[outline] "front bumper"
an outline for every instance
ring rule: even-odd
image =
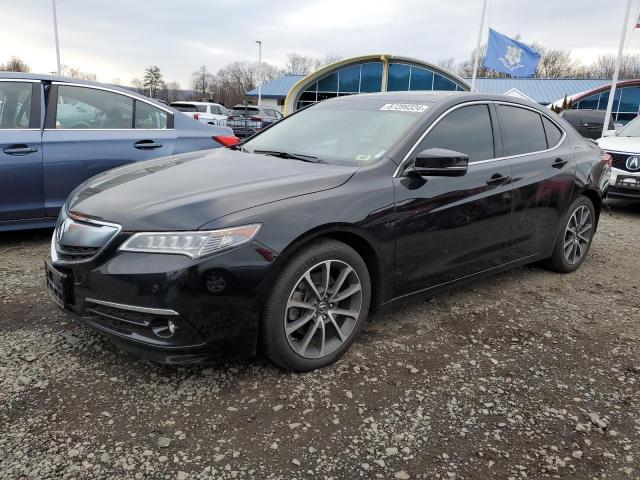
[[[613,167],[611,173],[610,185],[608,189],[607,196],[610,198],[617,198],[640,199],[640,188],[635,188],[631,186],[632,182],[629,181],[619,182],[619,177],[637,179],[636,182],[640,185],[640,173],[631,172]]]
[[[266,277],[277,255],[263,245],[255,241],[223,253],[196,260],[180,255],[120,252],[116,249],[129,235],[120,233],[98,256],[87,261],[66,262],[58,258],[50,264],[68,278],[68,290],[63,309],[85,325],[107,337],[122,349],[140,357],[163,363],[193,363],[220,356],[252,355],[256,353],[258,326]]]

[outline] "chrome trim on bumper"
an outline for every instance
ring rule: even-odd
[[[87,297],[83,300],[86,302],[124,310],[134,311],[134,312],[150,314],[155,315],[176,316],[180,315],[176,311],[169,309],[153,308],[122,304],[118,303],[94,299]]]

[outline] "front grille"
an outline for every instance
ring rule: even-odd
[[[63,210],[58,221],[52,240],[52,256],[54,261],[69,262],[77,262],[90,261],[101,252],[120,230],[120,226],[118,225],[82,217],[76,214],[69,214]]]
[[[622,153],[614,152],[606,151],[612,158],[612,166],[615,168],[630,172],[637,173],[638,171],[629,170],[626,166],[627,159],[632,156],[635,156],[635,154],[627,153]]]
[[[57,252],[60,259],[69,261],[78,260],[83,260],[88,259],[94,256],[100,249],[99,247],[86,247],[66,245],[62,244],[57,244]]]

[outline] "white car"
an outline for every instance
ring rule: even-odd
[[[221,105],[216,103],[189,101],[183,101],[179,102],[173,102],[170,106],[191,117],[203,123],[212,125],[225,126],[227,125],[227,119],[229,112],[226,108]]]
[[[612,168],[608,196],[612,198],[621,198],[640,199],[640,117],[638,117],[618,131],[610,130],[601,138],[597,140],[599,146],[612,157]]]

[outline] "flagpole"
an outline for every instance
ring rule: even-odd
[[[487,0],[484,0],[483,5],[480,26],[477,39],[477,43],[475,53],[474,65],[473,69],[471,85],[471,91],[475,91],[475,84],[476,80],[480,54],[480,50],[482,38],[485,26],[486,12],[487,4]]]
[[[56,1],[52,0],[53,14],[53,24],[54,28],[55,44],[57,64],[57,75],[61,75],[60,51],[59,47],[58,28],[57,22]]]
[[[627,0],[626,5],[624,19],[619,42],[617,58],[607,105],[605,117],[603,125],[602,136],[604,137],[605,133],[608,129],[616,88],[624,45],[627,29],[631,4],[631,0]]]

